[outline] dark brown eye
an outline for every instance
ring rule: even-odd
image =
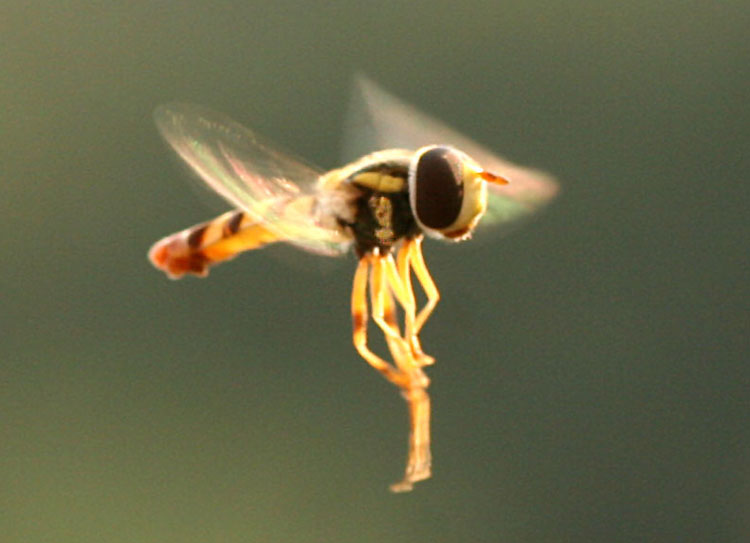
[[[439,230],[452,225],[458,217],[462,207],[464,192],[461,160],[455,151],[446,147],[436,147],[423,152],[418,160],[410,181],[411,200],[414,213],[419,222],[427,228]]]

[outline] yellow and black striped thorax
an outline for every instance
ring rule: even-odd
[[[390,251],[393,245],[403,238],[412,237],[418,234],[420,230],[414,218],[409,201],[408,186],[409,162],[407,157],[395,157],[394,159],[363,161],[357,162],[361,167],[349,175],[344,182],[356,189],[358,196],[352,201],[353,215],[351,222],[339,218],[340,224],[349,228],[354,236],[356,253],[361,256],[377,248],[382,252]]]

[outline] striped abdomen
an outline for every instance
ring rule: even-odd
[[[153,265],[164,272],[172,279],[177,279],[189,273],[204,277],[208,274],[208,268],[215,264],[232,258],[243,251],[255,249],[280,239],[256,220],[241,211],[230,211],[211,221],[197,225],[166,237],[154,244],[149,252],[149,258]]]

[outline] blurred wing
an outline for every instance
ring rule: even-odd
[[[321,172],[277,150],[251,131],[222,114],[196,105],[174,103],[160,106],[154,112],[155,121],[160,132],[174,149],[209,186],[231,204],[243,210],[281,238],[313,252],[330,255],[342,254],[349,246],[349,242],[335,224],[327,224],[324,217],[316,216],[314,203],[315,185]]]
[[[345,150],[348,159],[386,148],[403,148],[413,150],[426,145],[437,144],[449,144],[464,152],[477,161],[483,169],[509,180],[511,184],[505,185],[488,184],[488,210],[481,224],[502,224],[508,226],[545,206],[558,193],[558,186],[552,177],[545,173],[520,166],[499,157],[489,150],[444,124],[390,94],[362,75],[355,79],[355,89],[347,121]]]

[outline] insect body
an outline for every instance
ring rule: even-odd
[[[333,256],[345,253],[352,245],[358,258],[351,297],[354,347],[365,360],[400,389],[409,406],[411,427],[407,465],[404,479],[390,488],[395,491],[410,490],[415,482],[428,478],[431,472],[428,381],[423,368],[435,361],[422,350],[418,334],[438,302],[439,294],[422,256],[423,235],[453,241],[468,239],[483,217],[507,225],[539,208],[555,194],[556,186],[550,178],[504,161],[363,80],[359,89],[370,119],[371,144],[391,141],[398,147],[365,155],[342,168],[326,172],[316,170],[264,143],[257,135],[218,113],[192,105],[176,104],[160,107],[156,114],[157,125],[169,143],[214,190],[239,209],[160,240],[148,254],[153,264],[174,279],[189,273],[205,277],[209,267],[247,250],[283,240],[315,253]],[[367,347],[367,322],[369,314],[383,333],[391,356],[390,362]],[[428,298],[425,306],[418,310],[411,277],[415,277]],[[423,128],[415,132],[403,123],[410,118]],[[403,327],[397,321],[397,305],[403,310]]]

